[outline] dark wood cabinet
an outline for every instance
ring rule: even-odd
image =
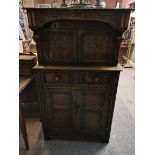
[[[119,77],[121,68],[118,64],[118,53],[122,35],[128,25],[128,21],[131,9],[89,9],[59,8],[41,9],[27,8],[27,12],[30,26],[34,33],[34,38],[37,44],[38,56],[38,60],[39,64],[34,67],[36,75],[38,91],[38,96],[45,140],[61,137],[62,138],[86,140],[94,140],[108,142],[109,140],[112,120]]]
[[[50,139],[55,137],[74,139],[94,140],[98,140],[108,142],[109,138],[108,132],[109,134],[111,127],[111,123],[117,88],[119,76],[119,72],[121,71],[121,66],[107,67],[91,67],[71,66],[73,67],[65,66],[49,66],[39,65],[35,66],[36,74],[37,74],[38,94],[40,98],[40,102],[41,110],[43,121],[46,125],[46,128],[44,128],[45,134],[45,139]]]

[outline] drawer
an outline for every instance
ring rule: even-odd
[[[83,73],[80,73],[79,77],[80,75],[79,83],[82,84],[90,84],[103,86],[107,87],[112,86],[112,84],[114,77],[113,73],[107,72],[87,72]]]
[[[65,73],[58,71],[54,71],[56,72],[45,72],[43,76],[44,76],[44,82],[47,83],[52,83],[55,84],[53,83],[57,84],[61,83],[68,84],[72,83],[72,74],[69,72],[63,72]]]

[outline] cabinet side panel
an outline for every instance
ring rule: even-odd
[[[109,115],[108,116],[107,124],[106,137],[106,142],[109,142],[110,135],[112,122],[114,110],[116,97],[118,84],[119,80],[119,78],[120,72],[114,72],[114,76],[113,87],[111,93],[112,98],[108,111]]]
[[[37,91],[38,99],[40,110],[40,114],[43,127],[44,137],[45,141],[46,140],[50,139],[50,135],[49,132],[50,134],[49,121],[47,109],[47,103],[46,103],[44,98],[45,98],[43,90],[43,86],[42,85],[43,81],[41,80],[43,80],[41,75],[41,71],[39,70],[37,70],[35,71],[36,75],[36,83]]]

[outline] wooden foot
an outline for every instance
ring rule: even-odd
[[[28,141],[27,134],[26,126],[24,117],[21,105],[20,104],[19,115],[20,123],[19,121],[20,125],[20,129],[22,133],[24,141],[26,148],[27,151],[29,149],[29,145]]]

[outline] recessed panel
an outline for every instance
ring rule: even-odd
[[[48,44],[48,53],[50,58],[55,59],[65,59],[63,58],[69,59],[73,57],[72,51],[73,49],[73,42],[72,44],[73,37],[71,33],[66,33],[57,32],[53,33],[49,33],[52,35],[49,35],[47,40]]]
[[[107,37],[104,36],[98,33],[85,33],[83,36],[83,59],[92,60],[100,60],[107,59],[108,51],[107,47],[108,43],[108,41]]]
[[[99,130],[101,127],[101,113],[97,111],[86,111],[83,113],[83,117],[82,128],[85,129]]]
[[[44,57],[48,60],[45,60],[49,63],[54,64],[63,63],[61,64],[69,63],[73,63],[75,61],[76,49],[76,39],[75,32],[73,31],[68,30],[52,29],[46,29],[44,33],[44,42],[45,48],[43,49],[45,53]]]
[[[79,62],[83,64],[92,64],[109,65],[114,65],[117,61],[117,56],[119,49],[115,47],[119,47],[118,41],[117,40],[115,36],[111,34],[112,29],[108,28],[108,29],[104,25],[102,30],[98,30],[98,28],[96,31],[92,30],[93,31],[87,30],[81,30],[79,33],[79,54],[80,52]]]
[[[66,92],[67,93],[61,92],[63,93],[59,92],[57,93],[53,93],[51,94],[52,102],[53,105],[65,105],[72,104],[72,101],[71,94]]]
[[[89,106],[87,105],[91,106],[89,105],[94,106],[98,106],[103,105],[103,95],[101,94],[102,95],[88,94],[84,94],[83,97],[83,106]]]
[[[72,128],[73,124],[72,116],[72,112],[71,111],[59,110],[55,110],[53,114],[53,121],[51,125],[55,128],[57,128],[61,129],[62,127],[62,129],[67,128]]]

